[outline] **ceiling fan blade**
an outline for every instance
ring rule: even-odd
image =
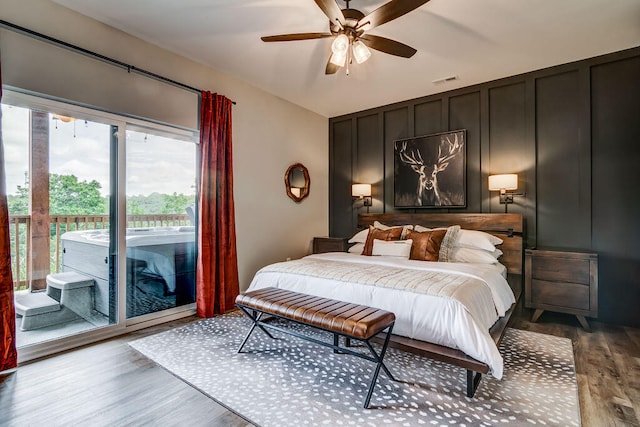
[[[382,37],[373,35],[364,35],[359,38],[364,44],[371,48],[388,54],[408,58],[412,57],[417,51],[416,49],[402,43]]]
[[[295,34],[287,34],[281,35],[267,36],[261,37],[261,40],[265,42],[272,42],[291,41],[304,40],[324,38],[332,37],[333,35],[329,33],[299,33]]]
[[[332,63],[329,57],[329,61],[327,63],[325,71],[325,74],[329,75],[330,74],[334,74],[338,71],[340,67],[339,66]]]
[[[344,16],[342,11],[338,5],[335,0],[314,0],[318,6],[329,19],[334,24],[337,20],[342,26],[345,22]]]
[[[392,0],[381,6],[360,20],[356,28],[361,29],[366,31],[390,21],[410,12],[428,2],[430,0]]]

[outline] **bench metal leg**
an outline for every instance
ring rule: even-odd
[[[387,334],[379,356],[375,351],[368,340],[365,341],[370,350],[373,354],[375,359],[376,359],[377,363],[366,398],[364,404],[364,408],[367,409],[368,408],[381,366],[389,377],[389,378],[395,381],[394,377],[391,374],[386,367],[383,362],[390,339],[393,327],[393,324],[391,324],[388,329]]]
[[[391,380],[396,381],[394,377],[383,362],[382,362],[384,355],[382,354],[379,356],[369,342],[370,341],[365,341],[365,343],[368,347],[371,353],[373,353],[375,358],[381,362],[381,367],[384,371],[385,373]]]
[[[255,311],[250,312],[242,307],[240,307],[247,315],[253,322],[253,324],[241,344],[236,353],[241,353],[242,349],[248,340],[253,331],[257,326],[269,336],[270,338],[275,339],[263,326],[259,324],[260,319],[264,313],[262,312],[259,313]]]
[[[293,320],[287,318],[287,320],[297,323],[313,327],[333,333],[333,344],[291,330],[287,330],[277,326],[261,322],[261,318],[264,312],[237,305],[254,323],[238,349],[239,354],[256,326],[263,330],[269,336],[275,339],[265,328],[273,329],[320,345],[332,348],[335,353],[348,354],[376,363],[376,367],[374,372],[364,404],[364,409],[368,408],[381,367],[392,381],[396,381],[395,379],[383,362],[391,337],[394,323],[391,323],[386,329],[386,337],[379,355],[372,346],[369,340],[373,337],[367,339],[345,336],[346,340],[345,344],[349,346],[352,338],[365,343],[371,352],[371,356],[339,346],[339,338],[342,334],[315,326]],[[282,316],[274,315],[277,318]]]
[[[268,336],[272,339],[276,339],[260,322],[261,316],[268,313],[262,312],[260,312],[256,310],[252,310],[251,313],[246,309],[244,307],[240,307],[255,324],[259,328]]]
[[[467,369],[467,397],[472,398],[479,385],[481,379],[482,373],[477,373],[471,370]]]

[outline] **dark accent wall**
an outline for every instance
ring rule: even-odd
[[[502,173],[518,173],[519,191],[527,194],[509,205],[509,212],[522,213],[527,221],[526,247],[590,250],[599,254],[599,320],[638,327],[640,323],[640,231],[640,129],[640,47],[628,50],[425,97],[405,101],[330,119],[330,233],[334,236],[351,236],[356,230],[357,213],[366,212],[360,202],[354,202],[350,195],[351,183],[371,183],[373,188],[373,205],[369,212],[504,212],[504,205],[499,205],[498,194],[487,190],[488,175]],[[393,205],[393,140],[457,129],[467,129],[467,207],[459,209],[396,209]]]

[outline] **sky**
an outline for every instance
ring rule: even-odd
[[[148,195],[154,192],[168,194],[179,193],[191,195],[195,193],[195,144],[141,132],[126,131],[126,195]],[[77,120],[66,123],[49,116],[50,141],[50,173],[69,175],[73,174],[81,181],[97,180],[101,185],[101,194],[109,195],[109,140],[110,126],[90,121]],[[7,182],[7,194],[15,194],[18,185],[25,185],[25,173],[28,169],[29,147],[29,109],[2,104],[2,137],[4,145],[5,171]]]

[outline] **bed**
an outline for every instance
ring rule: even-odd
[[[463,229],[481,231],[502,241],[498,246],[501,252],[499,263],[473,263],[418,261],[399,257],[359,255],[359,249],[352,253],[330,253],[311,255],[295,261],[273,264],[256,273],[249,290],[274,287],[370,306],[394,312],[397,318],[391,342],[392,346],[466,369],[467,395],[472,397],[483,374],[490,374],[501,379],[503,367],[502,358],[497,348],[521,292],[523,228],[523,217],[518,214],[402,214],[361,214],[358,218],[359,227],[365,229],[381,223],[387,226],[418,225],[432,229],[457,225]]]

